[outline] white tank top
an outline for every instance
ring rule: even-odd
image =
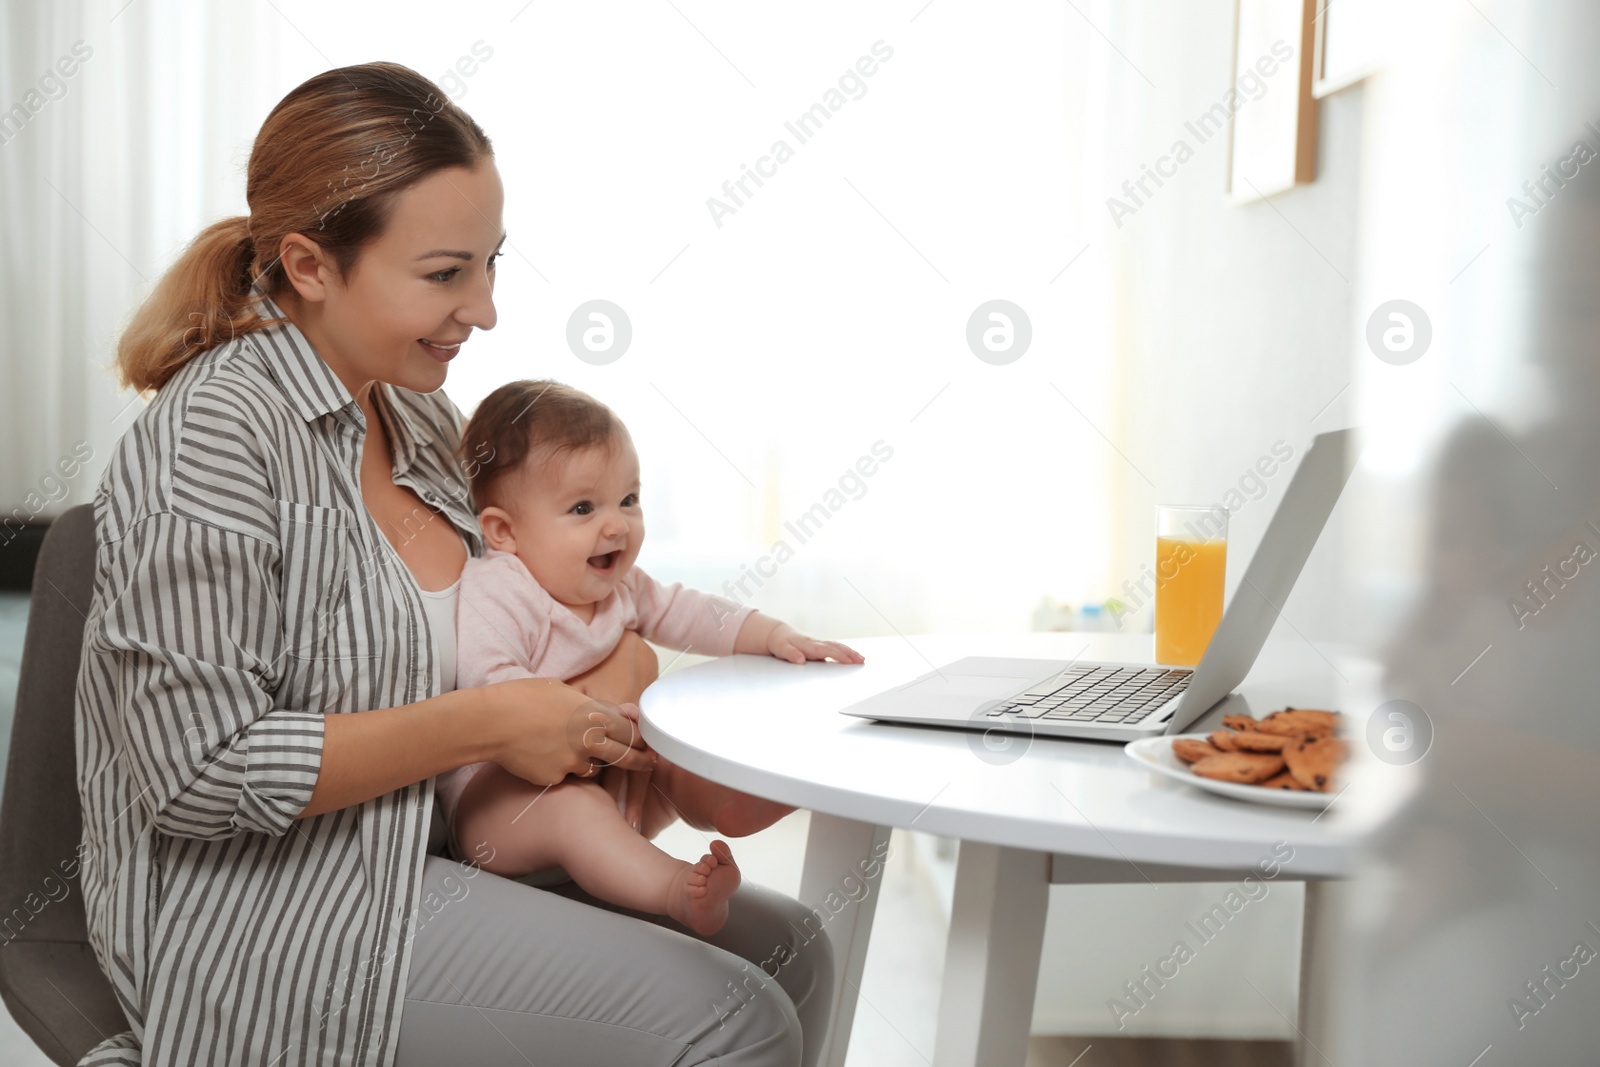
[[[440,663],[441,693],[450,692],[457,688],[457,669],[456,615],[460,582],[460,578],[445,589],[433,591],[418,589],[423,599],[433,633],[437,657]]]
[[[435,591],[420,590],[433,632],[436,652],[440,665],[441,693],[453,691],[456,687],[456,612],[460,583],[459,579],[446,589]]]
[[[422,596],[422,606],[427,609],[427,620],[434,630],[434,653],[438,658],[438,684],[440,693],[448,693],[456,687],[456,598],[461,590],[461,579],[457,579],[449,589],[428,590],[418,589]]]

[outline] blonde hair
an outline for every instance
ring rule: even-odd
[[[486,133],[431,81],[407,67],[386,61],[334,69],[309,79],[286,95],[268,115],[255,141],[248,164],[246,196],[251,214],[223,219],[207,227],[187,247],[138,308],[119,340],[115,367],[123,385],[143,392],[158,390],[198,353],[282,320],[261,317],[252,290],[253,285],[276,299],[289,285],[277,252],[286,234],[302,233],[330,255],[342,277],[348,275],[366,244],[382,234],[396,196],[434,172],[451,167],[471,167],[494,153]]]

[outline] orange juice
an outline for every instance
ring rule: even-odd
[[[1155,660],[1162,665],[1194,666],[1198,664],[1222,615],[1226,548],[1226,539],[1204,539],[1157,537],[1155,617]]]

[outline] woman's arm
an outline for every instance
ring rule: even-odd
[[[319,708],[277,708],[266,681],[284,658],[273,549],[259,538],[169,512],[143,517],[110,545],[106,600],[85,635],[85,655],[109,660],[106,685],[94,694],[123,739],[123,752],[153,826],[171,836],[217,840],[243,832],[286,834],[296,819],[356,804],[464,764],[489,758],[530,781],[551,785],[571,773],[590,773],[590,759],[641,769],[652,761],[631,721],[617,709],[554,680],[526,679],[465,690],[409,705],[356,712],[325,713]],[[204,605],[232,605],[233,611],[201,610]]]
[[[409,705],[326,716],[321,767],[308,805],[295,818],[302,819],[356,804],[456,767],[490,758],[490,724],[483,721],[482,703],[475,699],[476,689],[454,691]]]
[[[408,705],[326,716],[321,765],[311,799],[297,818],[306,818],[362,802],[465,764],[491,760],[535,784],[556,784],[569,773],[594,774],[606,763],[633,770],[647,769],[653,761],[632,723],[616,709],[553,679],[534,678],[454,691]]]
[[[617,645],[604,661],[585,672],[567,680],[568,685],[597,699],[618,704],[637,704],[644,690],[658,678],[660,662],[653,648],[635,631],[625,630]]]

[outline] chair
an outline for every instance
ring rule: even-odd
[[[94,1045],[130,1026],[89,944],[80,878],[64,879],[59,865],[75,858],[83,829],[77,789],[74,723],[75,691],[85,623],[93,592],[95,532],[92,504],[73,506],[52,523],[41,549],[34,575],[3,796],[0,800],[0,995],[18,1025],[56,1064],[75,1064]]]

